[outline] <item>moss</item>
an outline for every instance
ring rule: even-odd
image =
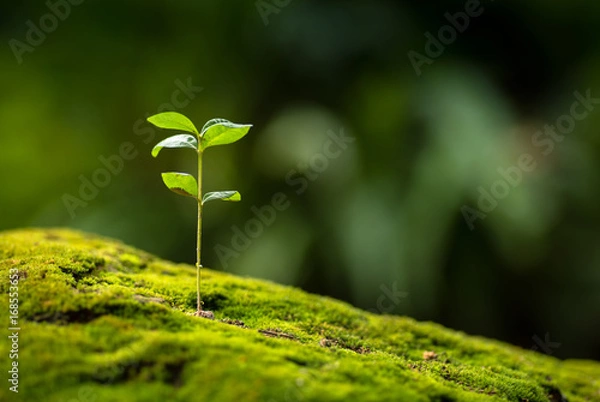
[[[195,272],[192,266],[171,263],[109,239],[68,230],[28,230],[0,233],[0,277],[8,278],[10,268],[19,268],[19,301],[20,324],[19,354],[20,380],[18,396],[1,386],[0,400],[40,401],[189,401],[193,400],[242,401],[521,401],[568,402],[600,401],[600,363],[581,361],[564,361],[495,341],[473,337],[430,323],[419,323],[409,318],[374,315],[329,298],[311,295],[293,288],[204,269],[203,277],[204,306],[216,313],[214,322],[189,315],[195,310]],[[9,368],[8,354],[0,354],[0,367]],[[3,279],[0,290],[8,294],[10,283]],[[2,311],[8,311],[8,296],[0,301]],[[8,339],[3,336],[0,345],[5,352],[9,348]]]

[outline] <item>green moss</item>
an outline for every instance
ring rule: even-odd
[[[41,401],[227,401],[513,401],[560,401],[563,396],[570,402],[600,401],[600,363],[577,361],[564,361],[490,340],[468,336],[431,323],[420,323],[408,318],[373,315],[340,302],[264,281],[242,278],[205,269],[203,275],[204,307],[216,313],[214,322],[189,315],[195,310],[195,271],[192,266],[170,263],[112,240],[68,230],[19,230],[0,234],[0,277],[8,279],[10,268],[19,268],[20,337],[19,342],[20,394],[9,392],[6,385],[0,387],[0,400]],[[8,353],[0,354],[0,366],[5,373],[9,366]],[[0,292],[9,293],[9,280],[2,280]],[[3,352],[9,349],[8,338],[2,337],[0,342]],[[8,311],[8,296],[0,301],[2,311]],[[435,352],[436,358],[424,359],[424,352]]]

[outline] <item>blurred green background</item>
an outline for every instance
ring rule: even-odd
[[[204,265],[242,275],[260,277],[342,299],[363,308],[435,321],[450,327],[503,340],[559,356],[600,359],[600,110],[591,111],[551,152],[532,143],[535,133],[569,111],[576,91],[600,96],[600,3],[582,0],[481,2],[481,15],[471,18],[468,27],[416,72],[407,54],[411,51],[426,55],[427,31],[435,35],[448,23],[445,13],[465,12],[465,2],[347,1],[86,1],[70,6],[69,15],[53,24],[48,5],[42,1],[6,2],[0,15],[0,34],[5,45],[0,55],[0,211],[0,229],[34,226],[67,226],[118,238],[170,260],[195,262],[195,203],[166,190],[159,173],[167,170],[195,171],[195,155],[184,150],[165,151],[155,160],[149,155],[153,144],[172,133],[154,129],[142,120],[160,110],[173,109],[188,115],[199,126],[214,116],[255,125],[248,136],[233,146],[212,148],[205,156],[205,190],[239,189],[244,197],[241,204],[213,203],[206,208],[204,227]],[[481,186],[489,191],[502,177],[497,170],[515,166],[522,153],[530,153],[537,163],[485,218],[476,220],[472,231],[463,216],[464,206],[477,209]],[[88,180],[103,166],[100,157],[111,158],[126,141],[137,151],[93,198],[69,213],[64,201],[65,194],[80,198],[81,175]],[[290,204],[236,255],[219,259],[218,244],[233,250],[235,227],[242,231],[254,215],[252,208],[267,205],[278,191],[286,195]],[[336,158],[323,158],[330,136],[343,134],[354,139]],[[42,20],[48,30],[43,40],[28,32]],[[187,97],[177,88],[190,83],[196,88]],[[547,337],[560,345],[544,349],[539,342]],[[27,39],[43,42],[26,48]]]

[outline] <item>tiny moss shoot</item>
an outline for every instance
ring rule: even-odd
[[[252,125],[248,124],[236,124],[224,119],[213,119],[208,121],[199,132],[189,118],[179,113],[173,112],[165,112],[151,116],[147,120],[158,128],[184,131],[184,133],[171,136],[158,143],[152,150],[152,156],[156,157],[163,148],[188,148],[196,151],[198,160],[197,181],[191,174],[176,172],[167,172],[162,174],[163,181],[168,188],[177,194],[193,198],[197,201],[197,246],[196,250],[197,286],[197,311],[195,315],[214,319],[212,312],[203,310],[201,295],[201,267],[202,217],[204,203],[217,200],[236,202],[241,200],[240,192],[232,190],[202,193],[202,160],[204,151],[208,148],[213,146],[230,144],[236,142],[247,134]]]

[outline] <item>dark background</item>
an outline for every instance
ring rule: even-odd
[[[136,1],[87,1],[71,6],[70,14],[19,59],[14,52],[15,40],[26,43],[30,19],[36,27],[50,10],[43,1],[7,2],[1,6],[0,33],[4,45],[0,57],[0,229],[34,226],[67,226],[114,237],[170,260],[195,262],[195,203],[165,190],[159,173],[168,170],[195,171],[194,155],[186,150],[164,151],[155,161],[149,154],[154,143],[170,134],[140,122],[172,98],[177,80],[204,88],[180,110],[200,126],[214,116],[255,125],[247,137],[235,145],[210,149],[205,158],[205,190],[239,189],[244,197],[241,204],[215,203],[205,208],[203,265],[243,275],[265,278],[342,299],[362,308],[401,314],[544,351],[539,342],[546,337],[558,344],[544,350],[557,356],[600,359],[600,138],[600,110],[594,110],[551,149],[533,145],[534,133],[571,111],[575,91],[600,96],[600,3],[592,1],[483,1],[481,13],[417,74],[407,55],[411,50],[426,55],[426,32],[434,34],[448,22],[444,14],[464,12],[466,2],[340,1]],[[489,191],[503,179],[497,170],[513,167],[525,152],[535,158],[536,168],[522,176],[486,218],[476,220],[472,231],[463,216],[464,205],[476,209],[481,187]],[[219,259],[216,245],[232,248],[233,225],[243,231],[255,207],[267,206],[276,192],[285,192],[291,205],[234,257]],[[65,193],[79,198],[80,175],[89,180],[102,165],[99,158],[117,154],[122,143],[131,142],[137,152],[84,207],[75,208],[73,218],[64,204]],[[339,156],[325,162],[321,156],[329,135],[342,132],[355,139]],[[285,181],[289,173],[292,180],[310,177],[306,191]],[[311,162],[328,166],[315,176]],[[265,3],[276,7],[265,16]]]

